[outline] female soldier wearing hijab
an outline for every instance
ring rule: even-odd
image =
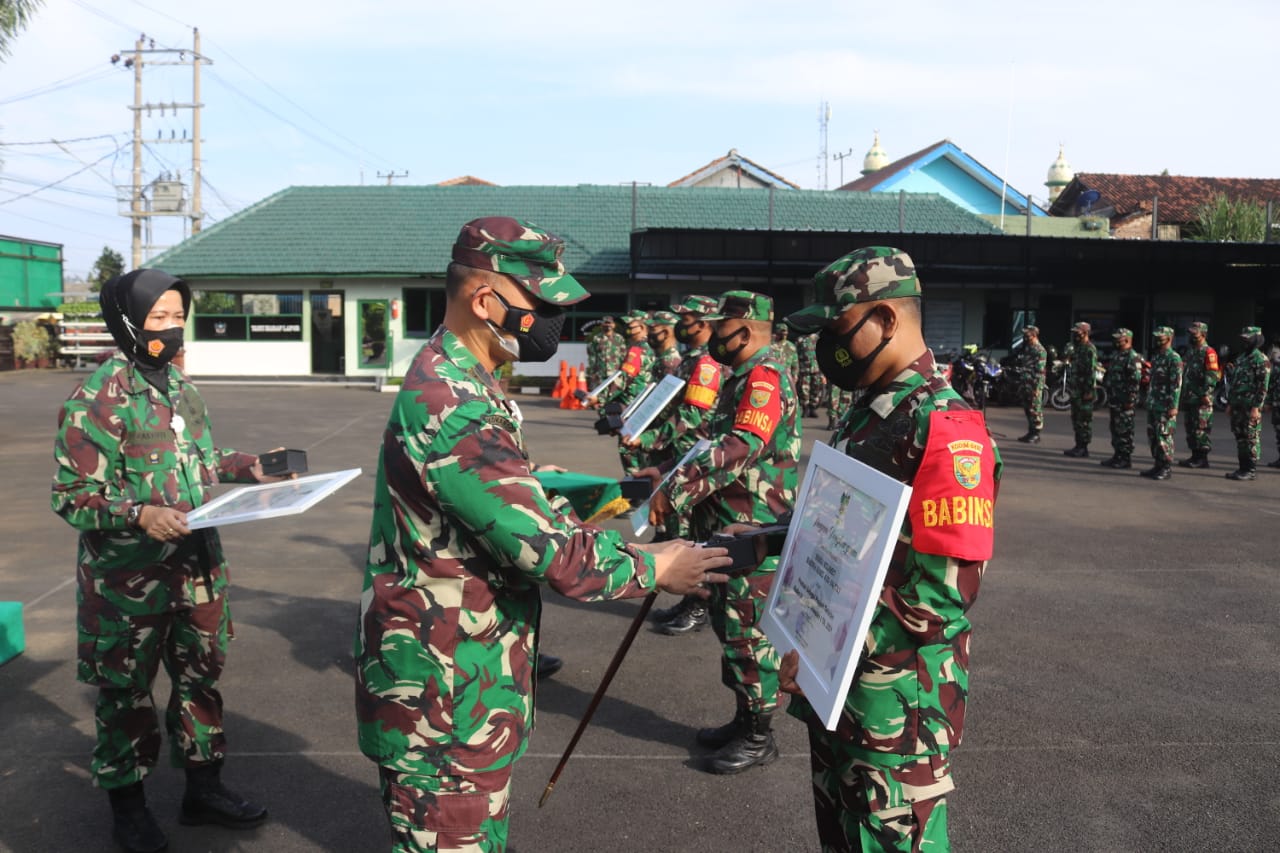
[[[158,760],[161,734],[150,692],[161,662],[173,682],[165,716],[172,764],[186,770],[187,784],[179,819],[186,824],[214,823],[237,828],[256,826],[266,818],[266,810],[225,788],[219,777],[225,749],[219,681],[232,628],[226,599],[227,569],[216,530],[188,530],[186,513],[207,501],[209,487],[219,482],[257,482],[278,479],[263,476],[256,456],[214,446],[202,396],[172,361],[181,350],[191,294],[187,283],[158,270],[139,270],[108,280],[99,296],[104,319],[119,349],[73,392],[60,413],[55,453],[59,466],[53,484],[52,509],[78,530],[78,680],[99,688],[95,714],[97,737],[90,767],[95,784],[110,794],[116,840],[128,851],[161,851],[168,842],[146,805],[142,782]]]

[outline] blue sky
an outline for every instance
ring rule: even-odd
[[[843,162],[845,181],[854,178],[876,130],[891,159],[949,138],[1023,192],[1043,198],[1045,174],[1061,143],[1078,171],[1277,177],[1277,112],[1270,106],[1280,8],[1264,2],[1225,0],[1211,7],[1170,2],[909,2],[875,5],[847,2],[669,2],[613,4],[575,0],[470,4],[399,0],[373,2],[48,0],[0,70],[0,233],[65,244],[67,273],[83,276],[105,244],[129,257],[130,221],[117,215],[114,186],[130,180],[133,74],[108,62],[143,32],[163,47],[190,47],[190,26],[200,27],[203,52],[215,62],[203,72],[204,202],[211,223],[290,185],[375,183],[379,172],[410,173],[396,183],[427,184],[469,173],[500,184],[667,183],[734,149],[809,189],[819,187],[819,103],[829,102],[828,153],[854,152]],[[143,94],[149,102],[189,100],[190,68],[148,68]],[[144,155],[144,181],[190,164],[186,145],[152,145]],[[181,135],[190,118],[168,114],[144,122],[144,137]],[[166,245],[181,239],[176,220],[161,220],[154,241]],[[828,186],[839,184],[840,163],[828,161]]]

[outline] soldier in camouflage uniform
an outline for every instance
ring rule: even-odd
[[[1110,432],[1113,456],[1099,463],[1105,467],[1120,469],[1131,469],[1131,458],[1134,446],[1135,420],[1135,411],[1139,401],[1143,369],[1141,356],[1132,348],[1132,332],[1126,328],[1118,328],[1112,334],[1115,349],[1104,379],[1104,386],[1107,390],[1110,412]]]
[[[1018,356],[1017,373],[1018,391],[1023,403],[1024,411],[1028,424],[1028,432],[1017,440],[1026,443],[1039,443],[1044,424],[1043,411],[1044,394],[1046,386],[1047,352],[1039,341],[1039,329],[1032,324],[1023,328],[1023,346]]]
[[[525,752],[533,720],[532,697],[541,584],[580,601],[639,596],[658,586],[682,594],[727,577],[706,571],[728,564],[723,549],[698,549],[677,541],[647,546],[628,546],[616,532],[580,525],[563,499],[550,500],[532,475],[517,414],[491,377],[495,366],[514,360],[545,360],[555,353],[564,306],[588,296],[559,262],[564,242],[530,224],[505,217],[487,217],[464,225],[454,246],[446,280],[446,319],[410,365],[383,435],[359,627],[354,645],[358,734],[361,751],[379,765],[383,801],[399,851],[501,851],[506,849],[510,776],[513,762]]]
[[[817,365],[815,353],[816,335],[798,336],[797,345],[799,368],[799,376],[797,388],[797,395],[803,417],[818,417],[818,407],[827,404],[827,387],[826,382]]]
[[[1073,447],[1063,452],[1067,457],[1088,458],[1088,448],[1092,435],[1092,413],[1095,391],[1098,354],[1095,346],[1090,340],[1091,325],[1082,321],[1076,323],[1071,330],[1073,347],[1069,365],[1070,403],[1071,419],[1075,443]]]
[[[61,410],[55,447],[57,466],[51,508],[80,532],[77,573],[78,680],[98,688],[95,716],[97,735],[90,771],[95,785],[107,790],[113,810],[115,839],[127,850],[159,850],[167,841],[146,804],[142,782],[158,761],[161,739],[151,688],[162,662],[172,683],[165,721],[173,766],[185,768],[188,783],[180,817],[183,823],[219,823],[233,827],[254,827],[265,819],[267,811],[223,787],[219,775],[226,749],[219,682],[232,629],[227,600],[227,568],[216,529],[189,530],[185,513],[207,502],[209,487],[220,482],[266,481],[256,456],[215,446],[202,396],[172,361],[183,345],[183,329],[192,296],[186,283],[158,270],[141,270],[112,278],[99,294],[104,320],[120,349],[74,391]]]
[[[1271,375],[1266,402],[1271,408],[1271,420],[1275,434],[1277,450],[1280,451],[1280,379],[1277,375],[1277,362],[1273,357],[1270,370]],[[1280,468],[1280,454],[1277,459],[1271,462],[1267,463],[1267,467]]]
[[[705,426],[714,408],[722,380],[723,366],[707,353],[707,343],[711,337],[712,325],[703,318],[717,310],[718,300],[709,296],[691,295],[671,309],[681,317],[675,329],[677,339],[688,347],[677,374],[687,382],[683,394],[661,417],[661,421],[634,438],[632,445],[652,453],[650,458],[659,463],[683,458],[699,438],[707,437]],[[709,621],[704,601],[696,596],[686,596],[673,606],[652,611],[651,617],[665,634],[679,635],[698,630]],[[692,537],[686,517],[673,516],[666,521],[667,532],[677,537]]]
[[[587,406],[600,409],[611,403],[618,403],[625,407],[638,397],[651,382],[655,356],[648,340],[648,313],[638,310],[622,315],[622,320],[627,337],[627,349],[620,367],[623,375],[611,386],[604,391],[599,399],[589,397]]]
[[[867,389],[833,439],[833,446],[913,487],[910,505],[865,640],[863,656],[834,733],[827,731],[796,682],[800,659],[793,650],[783,658],[780,676],[783,689],[796,695],[788,711],[808,724],[818,834],[823,850],[948,850],[946,794],[954,788],[950,770],[952,752],[961,742],[968,685],[970,625],[965,613],[976,598],[993,542],[992,512],[1002,463],[980,413],[972,411],[941,374],[924,341],[920,323],[920,286],[908,254],[888,247],[868,247],[840,258],[815,276],[818,303],[789,316],[786,321],[801,333],[821,328],[817,355],[832,386]],[[971,517],[941,512],[939,507],[965,501],[985,508]],[[964,445],[963,461],[952,445]]]
[[[788,327],[781,322],[775,325],[773,346],[775,350],[775,359],[787,372],[793,388],[797,386],[799,374],[799,358],[797,346],[788,339],[789,333]]]
[[[619,369],[626,352],[626,343],[622,336],[615,331],[615,322],[613,316],[607,316],[602,319],[599,327],[589,341],[587,351],[587,377],[588,387],[594,389],[609,376]]]
[[[675,331],[680,319],[671,311],[655,311],[650,315],[649,332],[649,341],[655,355],[655,362],[652,368],[651,380],[658,383],[667,376],[678,374],[682,360]]]
[[[770,344],[773,315],[771,298],[747,291],[726,291],[716,313],[705,317],[716,322],[708,351],[728,368],[715,410],[705,426],[713,446],[679,468],[651,500],[651,519],[655,524],[671,514],[688,515],[691,532],[700,540],[735,523],[770,524],[793,509],[801,444],[801,430],[789,375],[775,360]],[[778,755],[771,728],[772,715],[778,706],[777,653],[758,623],[776,571],[777,558],[768,558],[754,570],[713,589],[709,603],[712,625],[722,645],[721,681],[735,693],[736,714],[727,725],[699,730],[696,742],[715,751],[706,766],[713,773],[730,774],[773,761]],[[656,468],[642,473],[653,478],[660,476]]]
[[[1233,433],[1236,439],[1239,464],[1238,470],[1225,474],[1226,478],[1236,480],[1255,480],[1256,466],[1260,457],[1261,409],[1268,395],[1268,387],[1271,380],[1269,360],[1261,350],[1264,340],[1260,327],[1247,325],[1240,332],[1241,349],[1235,359],[1228,396],[1228,415]]]
[[[1183,367],[1181,357],[1172,349],[1173,329],[1167,326],[1160,326],[1153,333],[1154,350],[1151,360],[1150,382],[1146,404],[1148,412],[1147,432],[1154,463],[1152,468],[1141,472],[1141,476],[1151,479],[1164,480],[1170,477],[1174,451],[1178,406],[1182,385]]]
[[[1209,468],[1208,457],[1212,447],[1211,434],[1214,411],[1213,400],[1216,388],[1222,376],[1216,351],[1207,344],[1208,324],[1201,322],[1193,322],[1188,326],[1189,342],[1184,368],[1181,406],[1185,413],[1185,425],[1188,446],[1191,451],[1190,458],[1179,461],[1178,466],[1192,468]]]
[[[831,431],[835,430],[840,422],[849,411],[854,401],[855,392],[832,385],[829,387],[828,416],[827,429]]]

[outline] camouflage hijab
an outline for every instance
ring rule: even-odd
[[[174,289],[180,293],[185,311],[190,311],[191,292],[186,282],[160,270],[140,269],[114,277],[104,284],[100,294],[100,305],[104,322],[121,351],[140,371],[147,381],[163,393],[167,390],[167,362],[159,362],[144,349],[140,334],[151,308],[167,290]]]

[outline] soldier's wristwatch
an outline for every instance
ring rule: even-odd
[[[126,521],[128,526],[132,528],[138,529],[140,525],[140,516],[143,506],[141,503],[132,503],[126,511]]]

